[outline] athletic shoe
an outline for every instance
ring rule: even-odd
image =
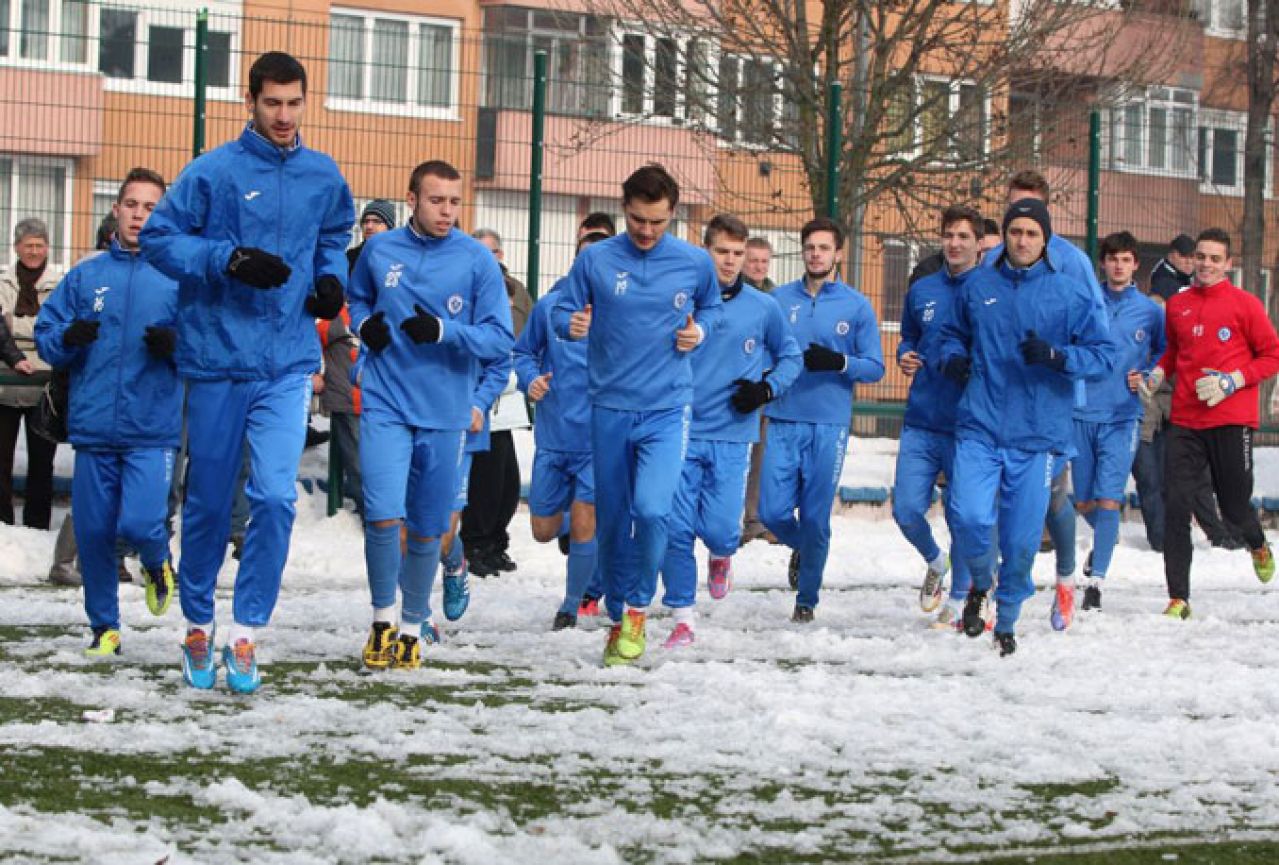
[[[732,582],[732,557],[722,557],[708,556],[708,590],[711,597],[716,600],[724,598],[729,592]]]
[[[598,617],[600,614],[599,598],[584,597],[579,605],[577,617]]]
[[[421,639],[424,646],[443,644],[442,633],[434,621],[428,621],[422,623]]]
[[[372,623],[370,631],[362,652],[362,658],[365,668],[372,670],[384,670],[389,668],[393,661],[393,647],[399,632],[393,623],[380,621]]]
[[[203,629],[195,628],[188,631],[182,647],[182,670],[184,679],[189,686],[199,689],[212,689],[216,683],[216,668],[213,644],[213,631],[206,633]]]
[[[796,604],[791,617],[791,622],[799,624],[807,624],[812,622],[814,618],[814,609],[808,606]]]
[[[1055,594],[1050,618],[1053,629],[1057,631],[1066,631],[1073,622],[1074,608],[1074,584],[1058,582],[1055,588]]]
[[[965,634],[971,638],[976,638],[988,629],[992,620],[990,602],[987,592],[979,592],[973,587],[969,592],[962,615],[962,626]]]
[[[488,552],[482,549],[475,549],[465,553],[464,557],[469,573],[480,578],[485,578],[491,576],[496,576],[500,573],[497,568],[489,559]]]
[[[552,627],[553,631],[557,631],[576,628],[577,620],[577,616],[571,613],[561,612],[556,612]]]
[[[500,572],[512,572],[516,570],[518,566],[514,560],[513,561],[505,550],[494,550],[489,558],[489,564],[496,568]]]
[[[630,661],[622,657],[617,649],[621,637],[622,623],[614,623],[609,630],[603,657],[604,666],[608,667],[628,664]]]
[[[417,637],[408,634],[400,633],[392,645],[393,665],[395,669],[418,669],[421,665],[421,640]]]
[[[942,631],[943,630],[953,631],[961,629],[962,613],[960,608],[953,605],[953,602],[948,602],[941,607],[935,620],[930,623],[930,629]]]
[[[226,670],[226,682],[232,691],[243,694],[252,694],[258,689],[261,683],[260,675],[255,655],[255,646],[252,641],[242,638],[233,645],[224,646],[222,654],[223,664]]]
[[[169,607],[173,596],[175,584],[175,577],[170,563],[167,559],[156,569],[143,568],[143,579],[145,590],[146,604],[150,613],[156,616],[163,616]]]
[[[1000,657],[1005,657],[1011,655],[1016,651],[1017,645],[1015,635],[1011,633],[996,632],[994,635],[994,642],[995,646],[999,651]]]
[[[629,662],[637,659],[644,653],[646,646],[646,614],[643,610],[631,609],[626,611],[623,618],[621,630],[616,647],[616,651],[621,658]]]
[[[1100,581],[1093,580],[1085,587],[1082,605],[1082,611],[1093,611],[1100,612],[1102,608]]]
[[[798,550],[794,550],[791,555],[788,567],[788,579],[791,590],[797,590],[798,586],[800,563],[800,555]]]
[[[693,645],[694,641],[694,633],[691,627],[685,622],[679,622],[663,644],[663,649],[674,649],[687,647]]]
[[[1169,619],[1184,620],[1190,618],[1191,612],[1189,605],[1185,600],[1172,598],[1162,614]]]
[[[1275,561],[1270,546],[1267,544],[1256,550],[1251,551],[1254,570],[1259,581],[1264,584],[1269,583],[1275,575]]]
[[[121,637],[118,629],[108,628],[94,628],[91,645],[84,650],[85,655],[91,657],[109,657],[121,654]]]
[[[443,579],[443,610],[447,621],[458,621],[468,609],[470,597],[468,580],[465,569],[465,562],[463,568],[460,575],[452,575],[446,574]]]
[[[939,568],[935,569],[930,565],[927,570],[919,595],[920,608],[926,613],[930,613],[937,609],[941,603],[946,592],[945,577],[950,569],[950,560],[946,554],[942,554]]]

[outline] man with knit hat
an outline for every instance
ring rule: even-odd
[[[985,631],[995,552],[990,533],[998,522],[1000,554],[995,640],[1002,656],[1016,651],[1014,630],[1022,603],[1034,593],[1031,571],[1048,502],[1057,454],[1070,436],[1075,380],[1096,379],[1109,373],[1113,362],[1106,324],[1088,286],[1063,274],[1048,249],[1053,227],[1045,202],[1030,196],[1009,206],[1003,222],[1005,247],[992,267],[983,268],[963,285],[953,320],[944,326],[940,370],[965,387],[957,411],[952,506],[959,548],[974,579],[963,613],[964,632],[974,638]]]
[[[365,206],[360,216],[359,225],[361,233],[361,243],[346,251],[349,267],[352,271],[368,239],[374,235],[395,228],[396,220],[395,206],[391,201],[384,199],[373,199]]]
[[[1150,280],[1150,295],[1159,302],[1165,303],[1190,285],[1193,278],[1195,242],[1189,235],[1183,233],[1178,235],[1170,242],[1168,254],[1159,260],[1152,269]]]

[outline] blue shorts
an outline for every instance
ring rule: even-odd
[[[576,501],[594,505],[594,471],[592,454],[588,451],[559,451],[539,449],[535,452],[528,500],[530,513],[535,516],[544,517],[561,513]]]
[[[361,416],[361,439],[360,458],[365,487],[365,517],[367,522],[403,519],[412,533],[422,537],[439,537],[449,528],[463,457],[465,434],[462,430],[431,430],[409,426],[395,419],[366,411]]]
[[[1139,443],[1139,420],[1110,423],[1074,420],[1075,456],[1072,465],[1072,477],[1076,502],[1085,502],[1103,499],[1123,502],[1127,481]]]

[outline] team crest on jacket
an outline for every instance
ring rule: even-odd
[[[789,316],[790,323],[795,324],[797,323],[798,312],[801,308],[801,304],[791,305]]]
[[[386,274],[384,281],[384,288],[397,288],[405,267],[403,263],[396,263],[391,265]]]
[[[93,312],[100,313],[104,310],[105,302],[105,295],[110,291],[110,286],[103,286],[94,290]]]
[[[1137,343],[1141,343],[1145,341],[1146,335],[1146,331],[1142,328],[1138,328],[1134,334],[1134,339]]]
[[[1231,330],[1227,327],[1222,327],[1217,334],[1219,341],[1226,342],[1231,338],[1232,334]]]
[[[455,316],[459,314],[463,308],[464,304],[464,300],[460,294],[452,294],[447,301],[447,308],[450,314]]]
[[[756,341],[754,337],[748,337],[743,344],[743,350],[745,354],[752,354],[756,347]]]
[[[688,299],[688,293],[680,291],[676,293],[673,300],[673,304],[676,309],[682,309],[685,305]]]
[[[835,332],[841,336],[849,334],[850,327],[849,322],[845,320],[839,320],[835,326]]]

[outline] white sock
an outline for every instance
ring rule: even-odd
[[[1074,574],[1072,573],[1063,575],[1059,573],[1056,577],[1057,584],[1062,585],[1074,585]]]
[[[214,622],[204,623],[198,623],[188,620],[187,623],[187,629],[188,633],[194,630],[201,630],[207,635],[211,636],[214,629]]]
[[[251,643],[255,643],[255,633],[256,629],[235,623],[231,627],[228,636],[227,645],[234,646],[242,639],[246,639]]]
[[[941,573],[947,568],[947,558],[945,552],[939,552],[938,556],[927,563],[927,568],[933,573]]]
[[[402,622],[398,630],[402,636],[409,636],[420,639],[421,637],[423,624],[420,622],[408,623],[410,622]]]
[[[374,623],[382,622],[392,624],[396,623],[397,615],[397,608],[393,606],[388,608],[375,608],[373,618]]]
[[[672,613],[674,620],[677,624],[681,623],[686,624],[690,629],[694,628],[696,617],[695,607],[689,607],[673,608]]]

